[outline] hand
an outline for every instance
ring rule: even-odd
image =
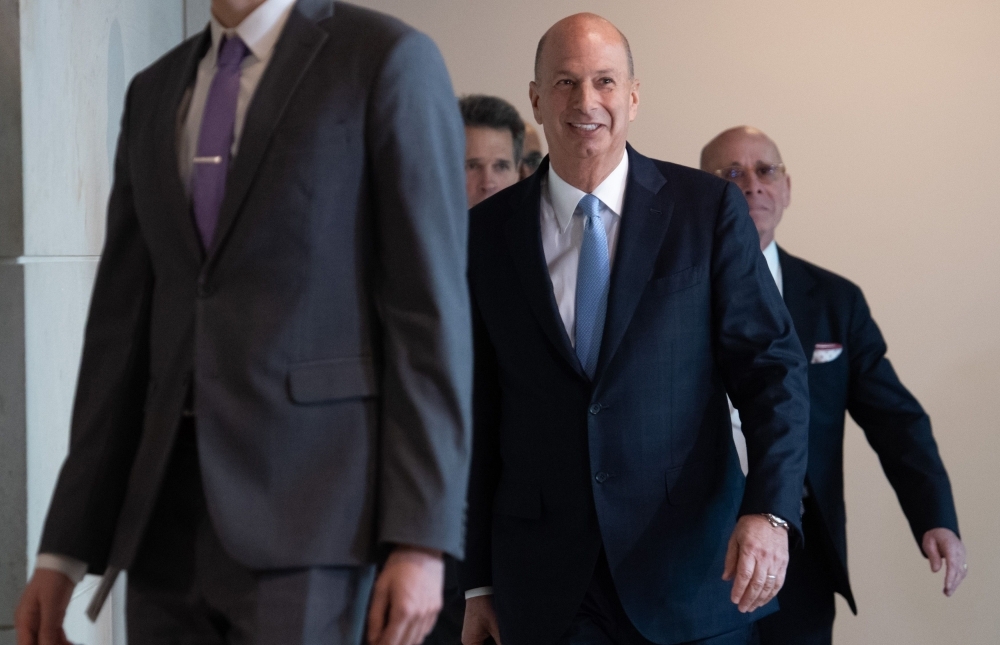
[[[70,578],[59,572],[46,569],[36,569],[23,594],[15,614],[15,625],[17,636],[17,645],[70,645],[63,629],[63,621],[75,584]]]
[[[487,638],[492,637],[497,645],[501,645],[497,619],[492,600],[492,595],[475,596],[467,600],[461,639],[462,645],[482,645]]]
[[[372,645],[419,645],[433,628],[443,603],[444,566],[441,552],[423,548],[400,545],[395,548],[389,556],[384,567],[375,582],[368,619],[368,642]]]
[[[776,595],[784,583],[788,560],[788,537],[786,529],[772,526],[768,519],[759,515],[747,515],[740,517],[730,539],[726,556],[723,577],[724,581],[735,579],[730,599],[744,613],[751,612],[767,603]]]
[[[949,597],[954,593],[967,574],[966,550],[960,538],[952,531],[946,528],[937,528],[926,531],[922,539],[922,550],[929,560],[932,572],[937,573],[941,568],[943,560],[947,566],[943,593]]]

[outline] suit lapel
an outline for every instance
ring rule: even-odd
[[[541,178],[546,176],[548,169],[548,158],[530,178],[523,202],[508,220],[506,226],[506,236],[513,262],[529,305],[545,334],[556,349],[579,376],[587,378],[578,358],[573,349],[558,309],[542,247],[540,222]]]
[[[233,226],[269,144],[272,135],[296,88],[304,76],[307,69],[327,39],[327,32],[317,26],[315,21],[332,15],[333,8],[330,0],[300,0],[290,14],[267,67],[255,92],[248,109],[237,155],[234,159],[227,179],[225,195],[220,211],[218,225],[208,257],[210,263],[214,260]]]
[[[648,282],[671,220],[673,203],[669,198],[658,194],[667,181],[652,161],[636,152],[628,145],[629,171],[611,281],[605,326],[595,380],[599,377],[614,356]]]
[[[814,338],[816,313],[811,306],[812,301],[810,293],[815,286],[815,281],[804,269],[800,261],[786,253],[782,248],[778,246],[779,262],[781,267],[783,283],[783,298],[792,319],[807,359],[811,359],[814,347]]]
[[[159,104],[159,111],[154,119],[155,126],[154,143],[156,170],[154,180],[161,182],[157,193],[169,219],[176,221],[180,227],[185,247],[195,263],[200,264],[203,258],[203,252],[191,211],[190,205],[179,171],[177,144],[178,133],[183,124],[178,119],[182,100],[189,99],[189,91],[193,86],[199,63],[210,46],[211,40],[210,30],[206,28],[192,43],[182,65],[177,66],[167,84],[167,96]]]

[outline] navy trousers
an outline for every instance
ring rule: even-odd
[[[568,630],[559,641],[557,645],[658,645],[644,638],[631,622],[620,602],[605,555],[602,550],[593,578],[580,609]],[[756,627],[752,624],[744,628],[705,639],[690,642],[682,645],[758,645]]]

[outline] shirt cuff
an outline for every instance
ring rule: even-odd
[[[48,553],[41,553],[37,556],[35,568],[57,571],[67,576],[74,584],[78,584],[86,575],[88,567],[87,563],[83,562],[72,557]]]
[[[469,590],[465,592],[465,599],[467,600],[476,597],[488,595],[493,595],[493,586],[487,586],[485,587],[480,587]]]

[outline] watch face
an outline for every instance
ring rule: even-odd
[[[787,522],[781,518],[772,514],[766,513],[763,514],[774,527],[778,528],[782,528],[787,530],[789,526]]]

